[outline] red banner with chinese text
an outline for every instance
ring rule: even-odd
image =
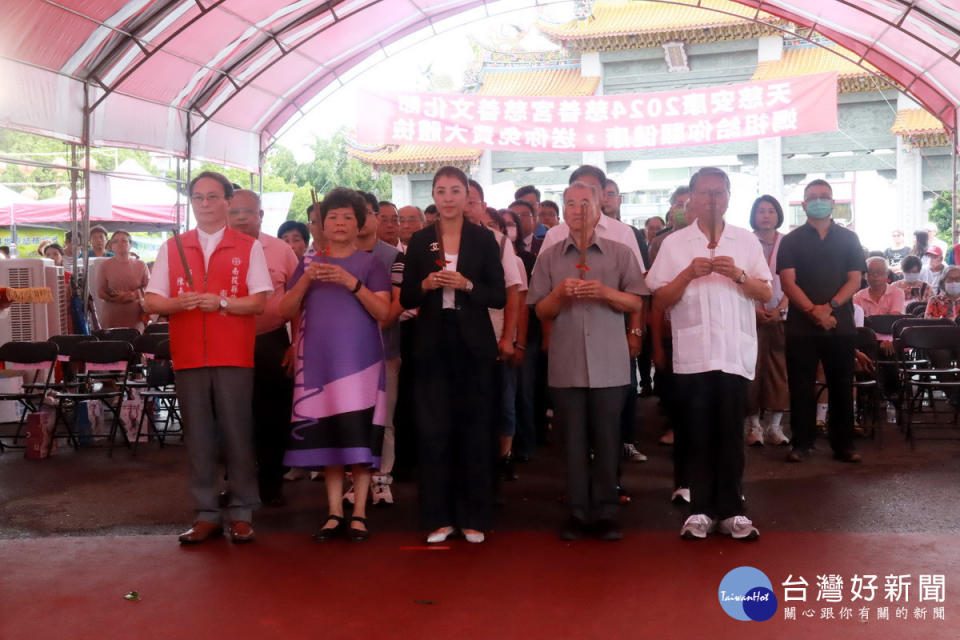
[[[837,76],[836,71],[774,80],[665,92],[578,97],[492,96],[473,94],[443,94],[358,92],[358,140],[365,144],[410,144],[447,147],[526,151],[606,151],[620,149],[643,149],[712,144],[837,130]]]

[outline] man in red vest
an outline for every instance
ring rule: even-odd
[[[254,373],[255,315],[263,312],[267,294],[273,289],[262,246],[256,239],[227,227],[227,216],[233,193],[232,185],[222,174],[204,171],[189,183],[189,196],[198,227],[180,236],[182,251],[172,238],[160,248],[146,293],[147,312],[170,316],[170,347],[191,472],[190,489],[197,511],[193,526],[178,537],[181,544],[198,544],[224,532],[218,501],[219,490],[218,455],[222,447],[230,484],[230,499],[226,509],[231,542],[253,542],[252,511],[260,504],[254,455],[251,399]]]

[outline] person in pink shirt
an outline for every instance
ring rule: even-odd
[[[252,404],[260,496],[263,504],[269,506],[280,506],[285,503],[282,494],[283,458],[289,431],[293,389],[293,382],[286,372],[290,341],[287,324],[279,310],[280,301],[285,292],[287,283],[298,266],[298,259],[292,248],[284,241],[259,231],[263,216],[259,197],[254,191],[236,190],[228,211],[228,225],[235,230],[255,238],[262,244],[274,292],[267,300],[263,313],[255,317],[256,335],[254,358],[254,382]]]
[[[903,289],[887,284],[888,270],[886,260],[882,257],[872,257],[866,261],[867,268],[866,277],[868,286],[854,294],[853,303],[863,309],[865,318],[875,315],[904,314],[905,309],[905,294]],[[883,353],[892,354],[892,342],[888,340],[880,341],[880,347]]]
[[[905,307],[905,295],[903,290],[897,287],[889,286],[887,282],[888,270],[885,258],[880,257],[874,257],[867,260],[867,268],[866,279],[869,286],[855,293],[852,301],[862,308],[866,318],[873,315],[896,314],[903,314]]]

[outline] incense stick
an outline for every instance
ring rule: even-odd
[[[195,290],[193,277],[187,261],[178,230],[174,228],[173,233],[174,240],[178,251],[179,257],[185,273],[185,277],[189,286],[193,290]]]
[[[328,249],[326,245],[326,239],[321,228],[320,237],[324,240],[321,244],[319,253],[322,263],[326,264],[327,262]],[[316,211],[316,215],[319,216],[319,203],[316,191],[315,189],[311,187],[312,208]]]

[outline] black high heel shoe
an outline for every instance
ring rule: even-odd
[[[311,537],[313,541],[322,543],[330,541],[343,536],[346,526],[343,516],[329,515],[324,524],[332,520],[337,522],[336,527],[326,528],[322,528],[313,534]]]
[[[356,521],[362,523],[366,529],[361,530],[351,527],[348,530],[348,539],[352,542],[364,542],[368,540],[370,536],[369,530],[367,528],[367,522],[366,518],[353,516],[349,519],[351,522]]]

